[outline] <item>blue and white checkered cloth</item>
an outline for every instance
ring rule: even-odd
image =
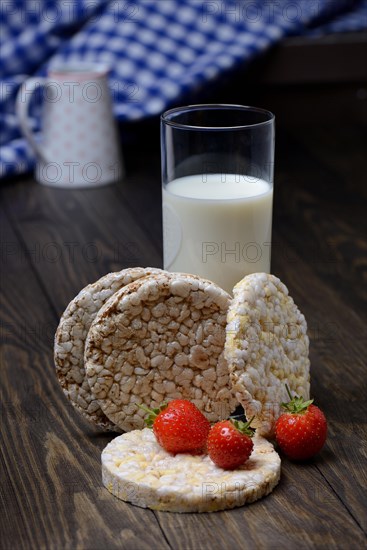
[[[1,41],[0,60],[0,101],[2,122],[0,140],[0,177],[29,171],[34,165],[35,158],[32,150],[21,134],[15,111],[15,98],[21,84],[31,75],[45,75],[50,65],[61,62],[101,62],[111,67],[110,84],[116,118],[121,121],[132,121],[159,114],[171,105],[185,102],[185,97],[192,97],[204,87],[215,82],[221,75],[237,69],[286,36],[309,33],[316,34],[366,29],[367,0],[241,0],[233,1],[209,0],[25,0],[0,0],[1,15],[0,32]],[[32,107],[31,127],[36,132],[40,131],[41,98]]]

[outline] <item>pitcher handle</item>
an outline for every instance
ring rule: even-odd
[[[21,130],[23,134],[29,142],[38,157],[46,163],[48,162],[44,151],[41,145],[37,141],[29,125],[28,116],[28,111],[31,97],[36,88],[41,85],[45,85],[47,80],[45,77],[31,77],[23,83],[18,92],[16,99],[16,112],[20,125]]]

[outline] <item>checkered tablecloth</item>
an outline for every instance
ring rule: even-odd
[[[205,86],[214,84],[223,74],[237,69],[286,36],[305,33],[316,34],[366,29],[367,0],[239,0],[235,1],[161,0],[1,0],[0,51],[0,115],[2,119],[0,141],[0,177],[27,171],[34,166],[35,158],[32,150],[21,135],[14,108],[16,94],[21,84],[31,75],[46,75],[49,66],[58,62],[103,62],[112,68],[109,82],[114,104],[114,115],[121,121],[131,121],[159,114],[174,103],[184,103],[187,96],[191,98]],[[32,108],[31,126],[36,133],[40,131],[41,99],[36,99]]]

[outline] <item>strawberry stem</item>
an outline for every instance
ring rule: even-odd
[[[296,395],[292,397],[288,384],[285,384],[286,390],[290,399],[289,403],[281,403],[281,406],[288,412],[294,414],[304,414],[307,410],[309,406],[313,403],[313,399],[304,402],[304,398]]]
[[[288,394],[290,400],[290,402],[293,398],[290,391],[288,384],[285,384],[286,390]]]

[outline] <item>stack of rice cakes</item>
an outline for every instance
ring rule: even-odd
[[[151,268],[133,268],[107,275],[81,291],[69,305],[61,319],[55,338],[55,365],[62,388],[75,407],[87,418],[103,429],[129,432],[114,439],[102,453],[102,469],[103,483],[111,493],[121,499],[142,507],[179,512],[201,512],[228,509],[254,501],[269,493],[280,480],[280,460],[271,443],[263,439],[272,435],[275,423],[280,413],[280,403],[286,399],[285,383],[294,392],[309,398],[309,377],[308,342],[306,321],[294,303],[285,286],[274,275],[254,274],[246,277],[235,286],[233,299],[223,290],[212,282],[193,275],[167,272]],[[176,398],[188,399],[196,404],[212,423],[227,418],[240,402],[248,418],[254,416],[253,425],[257,428],[252,456],[242,467],[229,473],[216,467],[207,456],[169,455],[158,445],[151,430],[144,429],[144,412],[138,406],[158,407],[161,402]]]

